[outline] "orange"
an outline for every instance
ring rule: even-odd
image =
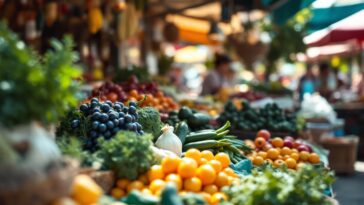
[[[264,159],[260,156],[255,156],[257,157],[254,157],[252,161],[254,165],[259,166],[263,164],[264,163]]]
[[[111,196],[112,196],[117,199],[118,199],[122,197],[126,195],[125,194],[124,190],[123,190],[119,188],[113,188],[111,191]]]
[[[268,158],[273,160],[277,159],[279,155],[279,151],[277,149],[273,148],[271,150],[270,148],[267,152],[267,156]]]
[[[203,158],[201,158],[198,164],[199,166],[200,164],[200,166],[205,164],[209,161],[207,159]]]
[[[291,148],[292,153],[299,153],[297,149],[293,148],[292,150]]]
[[[208,150],[205,150],[201,152],[201,158],[203,158],[207,160],[208,161],[212,160],[213,158],[214,160],[214,156],[212,152]]]
[[[292,157],[290,158],[296,159],[294,160],[298,161],[300,157],[298,153],[292,152],[290,156]]]
[[[237,176],[235,172],[233,171],[234,170],[229,167],[225,168],[223,171],[229,176],[236,177]]]
[[[170,182],[174,183],[177,189],[177,190],[181,190],[182,188],[182,179],[179,175],[172,173],[173,174],[169,174],[165,179],[166,182]]]
[[[267,157],[267,152],[263,151],[259,151],[257,155],[263,158],[264,159],[268,158]]]
[[[293,169],[295,169],[297,165],[297,164],[296,160],[292,158],[289,158],[285,160],[285,162],[288,168]]]
[[[142,174],[144,175],[140,175],[138,178],[139,182],[140,181],[145,185],[149,183],[148,176],[147,174]]]
[[[192,192],[198,192],[200,191],[202,187],[202,183],[200,179],[196,177],[191,177],[193,178],[189,178],[184,181],[184,190]]]
[[[118,188],[122,189],[126,189],[128,185],[130,182],[128,179],[120,179],[118,180],[117,180],[116,184]]]
[[[271,140],[271,145],[272,143],[273,147],[280,148],[284,146],[284,142],[282,138],[276,137],[275,138]]]
[[[309,157],[309,162],[313,164],[317,164],[320,163],[320,159],[319,155],[315,153],[311,153]]]
[[[214,185],[216,185],[221,188],[221,187],[229,185],[229,177],[226,173],[222,172],[220,172],[219,174],[218,172],[216,179],[214,183],[216,184]]]
[[[218,187],[216,185],[212,184],[210,185],[204,186],[203,190],[202,191],[207,193],[212,194],[216,193],[218,191]]]
[[[150,181],[152,181],[158,179],[163,179],[164,177],[164,173],[161,165],[153,165],[150,169],[148,173],[149,182]]]
[[[163,190],[166,184],[165,181],[164,181],[160,179],[155,179],[157,180],[152,181],[149,187],[149,190],[153,193],[155,194],[158,190],[159,191]]]
[[[205,192],[201,192],[200,194],[202,195],[205,201],[209,204],[210,204],[211,199],[211,195],[210,194]]]
[[[227,201],[227,197],[224,193],[218,192],[214,194],[213,194],[211,198],[210,204],[212,205],[216,205],[223,201]]]
[[[280,167],[286,163],[282,160],[280,159],[278,159],[274,161],[273,166],[276,168]]]
[[[215,160],[219,161],[221,164],[223,169],[224,168],[225,168],[229,166],[231,162],[228,154],[224,153],[217,153],[219,154],[215,155]]]
[[[219,172],[222,170],[222,166],[220,162],[221,161],[214,160],[210,160],[207,164],[211,165],[215,170],[217,174]]]
[[[289,155],[284,155],[282,158],[284,161],[292,157]]]
[[[191,158],[195,160],[198,164],[201,158],[201,152],[197,149],[192,148],[192,149],[187,150],[186,154],[185,152],[185,157]]]
[[[127,191],[130,192],[133,190],[137,190],[141,191],[142,190],[144,186],[142,182],[137,180],[132,182],[127,186]]]
[[[254,142],[256,147],[259,148],[263,148],[265,146],[266,142],[266,141],[263,137],[260,137],[256,138]]]
[[[215,181],[216,177],[216,173],[214,168],[211,165],[207,164],[206,164],[199,167],[196,172],[196,176],[200,179],[203,185],[207,185],[211,184]]]
[[[290,155],[292,153],[291,149],[287,147],[283,147],[281,150],[280,154],[284,156],[285,155]]]
[[[167,157],[162,160],[161,165],[164,173],[167,174],[172,173],[176,173],[180,162],[181,162],[181,159],[179,157],[175,156],[173,157]]]
[[[195,173],[197,169],[197,164],[195,160],[190,158],[184,157],[186,158],[183,158],[178,167],[178,171],[177,171],[179,175],[183,178],[189,178],[195,176]]]
[[[300,155],[300,160],[305,161],[309,160],[310,154],[310,153],[306,151],[302,151],[298,154]]]

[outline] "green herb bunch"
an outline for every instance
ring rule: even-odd
[[[139,175],[144,173],[148,171],[149,169],[156,161],[154,157],[152,149],[151,149],[153,137],[149,134],[139,135],[133,132],[124,131],[119,133],[114,137],[107,141],[101,138],[98,144],[101,145],[100,149],[96,152],[96,156],[101,159],[104,168],[106,169],[113,170],[118,178],[126,178],[131,180],[135,180]]]
[[[326,198],[323,191],[330,186],[334,180],[332,172],[327,171],[322,167],[318,167],[307,165],[296,171],[287,171],[289,172],[275,171],[268,167],[261,172],[253,172],[253,174],[242,178],[239,185],[234,185],[224,189],[224,192],[229,196],[229,202],[223,202],[222,205],[242,205],[240,204],[249,205],[294,205],[298,204],[305,205],[327,205],[332,204]]]
[[[78,90],[78,83],[74,80],[80,77],[81,72],[75,64],[77,56],[73,50],[73,43],[71,38],[64,38],[63,42],[56,40],[51,41],[52,50],[47,51],[45,55],[41,56],[34,51],[19,40],[17,36],[7,28],[5,24],[0,23],[0,114],[0,124],[9,127],[34,121],[38,121],[45,125],[56,122],[70,107],[77,105],[77,99],[75,95]]]

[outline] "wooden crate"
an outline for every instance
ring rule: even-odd
[[[328,138],[322,139],[320,143],[325,149],[329,150],[329,165],[336,173],[347,174],[352,174],[356,171],[355,170],[354,166],[357,158],[357,148],[359,140],[360,139],[356,136],[344,136],[346,137],[336,138]]]

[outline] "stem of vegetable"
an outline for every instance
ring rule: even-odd
[[[229,128],[230,128],[231,124],[228,120],[223,126],[216,130],[217,135],[218,134],[224,131]]]
[[[219,138],[223,137],[230,132],[228,131],[230,130],[225,130],[225,131],[218,133],[217,134],[217,138]]]

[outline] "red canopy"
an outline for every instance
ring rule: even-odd
[[[304,42],[309,46],[320,46],[329,44],[334,43],[343,42],[349,40],[356,40],[360,42],[364,40],[364,10],[362,10],[338,22],[333,24],[327,28],[313,33],[309,35],[304,38]]]

